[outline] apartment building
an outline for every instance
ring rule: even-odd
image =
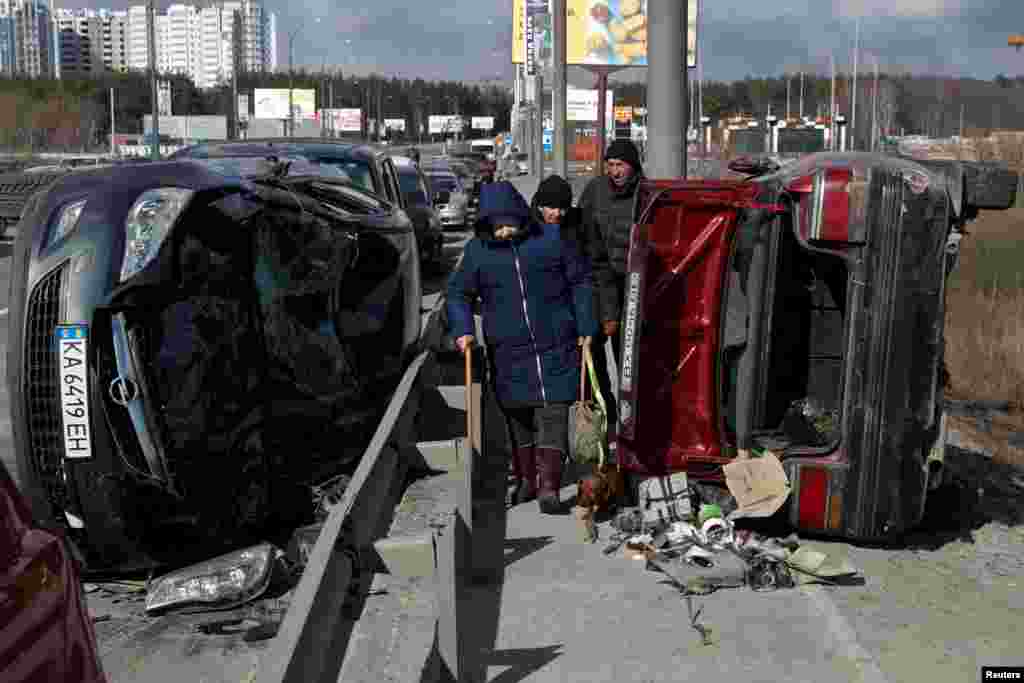
[[[52,76],[55,72],[56,64],[56,53],[54,37],[53,22],[49,7],[44,0],[0,0],[0,74],[34,77]]]
[[[181,3],[173,4],[155,16],[156,61],[159,72],[187,75],[201,88],[209,88],[230,80],[237,59],[239,69],[247,71],[268,71],[276,68],[276,16],[265,11],[261,0],[229,0],[225,2],[212,2],[199,6]],[[126,11],[92,10],[59,10],[57,23],[61,37],[61,66],[68,74],[96,72],[106,68],[117,69],[145,70],[149,68],[149,40],[146,5],[132,5]],[[111,30],[107,31],[104,17],[110,17]],[[110,61],[104,61],[107,54],[111,55]]]
[[[128,56],[129,34],[128,13],[124,11],[94,10],[88,9],[78,10],[58,9],[55,13],[59,66],[59,73],[63,76],[87,75],[109,71],[126,72],[129,67]]]

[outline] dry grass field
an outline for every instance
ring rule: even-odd
[[[953,419],[954,426],[994,453],[996,460],[1024,465],[1022,451],[1009,448],[1006,440],[1013,431],[1024,432],[1024,209],[1017,208],[1004,212],[983,212],[977,221],[968,226],[969,235],[962,241],[960,263],[949,283],[946,324],[946,348],[947,364],[951,377],[950,397],[960,399],[1006,400],[1012,404],[1009,416],[995,415],[991,434],[985,434],[974,428],[972,421]]]

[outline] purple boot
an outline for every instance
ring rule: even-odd
[[[519,505],[534,500],[537,494],[537,465],[534,446],[516,448],[513,453],[513,458],[515,462],[515,469],[518,475],[518,485],[515,493],[514,504]]]
[[[562,450],[549,448],[536,448],[536,458],[539,482],[539,491],[538,496],[540,511],[545,514],[559,514],[559,493],[561,486],[563,459]]]

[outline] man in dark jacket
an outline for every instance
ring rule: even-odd
[[[591,260],[596,297],[595,301],[602,334],[593,341],[593,356],[603,394],[608,398],[609,426],[614,427],[617,417],[616,404],[617,392],[612,391],[611,382],[606,369],[605,340],[610,338],[616,363],[620,356],[619,322],[622,314],[630,233],[633,224],[636,189],[644,174],[639,153],[634,143],[629,140],[616,140],[609,147],[605,155],[605,175],[590,180],[580,198],[586,248]]]
[[[516,502],[525,502],[537,494],[542,512],[557,513],[563,459],[568,449],[568,411],[578,392],[580,367],[577,345],[588,343],[597,330],[588,262],[571,241],[562,239],[558,225],[544,225],[532,220],[527,202],[511,183],[499,182],[482,186],[476,236],[467,244],[460,268],[450,276],[447,291],[448,321],[460,352],[475,342],[472,303],[480,297],[484,334],[493,364],[496,396],[510,424],[513,452],[521,480]]]

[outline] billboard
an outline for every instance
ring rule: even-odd
[[[254,118],[289,119],[289,89],[254,89]],[[315,100],[315,90],[307,89],[294,89],[292,93],[292,101],[297,119],[314,119],[316,115]]]
[[[385,118],[384,121],[385,128],[389,130],[404,132],[406,129],[406,120],[403,118]]]
[[[457,115],[430,115],[428,118],[428,132],[431,134],[440,134],[462,132],[463,120],[461,116]]]
[[[344,108],[342,109],[325,109],[321,110],[323,125],[328,131],[343,132],[354,132],[359,133],[362,129],[362,113],[360,108]]]
[[[489,131],[494,128],[494,117],[488,116],[480,117],[474,116],[471,120],[471,125],[472,129]]]
[[[567,41],[566,56],[568,65],[647,66],[647,0],[567,0]],[[512,63],[526,65],[528,76],[533,74],[532,65],[542,69],[551,68],[552,44],[550,8],[542,14],[533,3],[537,0],[513,0],[513,36]],[[700,0],[689,0],[687,62],[692,69],[696,66],[696,48],[699,23]]]
[[[227,117],[222,115],[184,116],[178,116],[161,116],[159,122],[161,136],[166,138],[188,140],[227,140]],[[144,115],[144,134],[150,134],[152,130],[152,115]]]

